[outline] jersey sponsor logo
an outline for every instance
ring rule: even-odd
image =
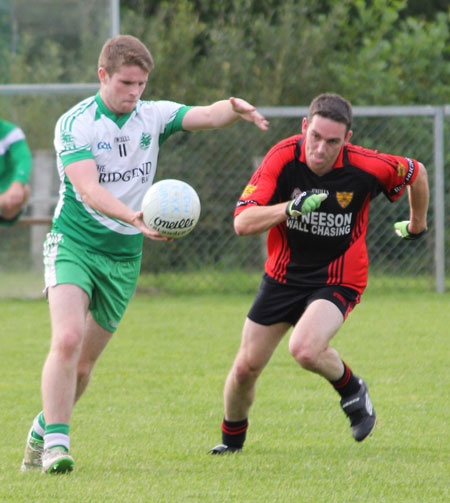
[[[145,132],[143,132],[141,136],[140,143],[140,148],[143,150],[147,150],[150,146],[151,140],[152,138],[150,134]]]
[[[128,182],[137,178],[141,178],[142,183],[146,183],[148,180],[151,172],[152,164],[149,160],[149,162],[142,163],[140,167],[127,170],[122,172],[118,171],[110,172],[104,172],[104,166],[97,166],[98,173],[99,177],[99,183],[105,183]]]
[[[297,187],[292,191],[290,199],[295,199],[307,190],[303,190]],[[329,195],[329,191],[326,189],[313,188],[311,189],[306,189],[308,190],[314,194],[321,194],[325,193],[325,194]]]
[[[256,185],[252,185],[250,184],[246,186],[241,196],[241,198],[245,198],[252,194],[256,189],[257,187]]]
[[[100,141],[99,143],[98,141],[97,147],[100,151],[101,149],[108,150],[112,150],[112,148],[109,142],[104,141]]]
[[[338,192],[337,191],[336,196],[337,201],[342,208],[346,208],[349,205],[353,198],[354,193],[352,192]]]
[[[125,143],[130,141],[130,137],[128,136],[122,136],[118,137],[115,137],[114,140],[115,143]]]
[[[350,234],[352,230],[352,213],[339,214],[335,214],[324,212],[313,211],[313,212],[301,216],[297,218],[288,218],[286,225],[288,229],[295,230],[319,236],[326,236],[333,237],[344,236]]]

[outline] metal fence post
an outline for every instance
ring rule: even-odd
[[[444,194],[445,190],[444,167],[444,107],[435,107],[434,120],[434,217],[435,239],[435,275],[436,291],[442,294],[445,290],[445,213]]]

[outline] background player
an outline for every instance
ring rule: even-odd
[[[368,259],[365,241],[370,201],[382,191],[391,201],[397,200],[408,186],[411,219],[394,224],[396,231],[404,239],[417,239],[425,233],[429,193],[426,170],[421,163],[409,158],[379,153],[349,144],[351,136],[352,110],[350,104],[339,95],[323,94],[312,101],[308,115],[302,122],[302,133],[281,141],[268,152],[239,199],[235,212],[234,228],[238,235],[258,234],[270,229],[268,236],[268,257],[261,286],[244,324],[241,345],[225,383],[224,394],[224,419],[222,423],[222,443],[211,450],[212,455],[240,451],[245,441],[249,411],[255,396],[255,383],[281,339],[290,327],[294,327],[289,340],[289,352],[304,369],[318,374],[328,380],[339,394],[341,407],[349,418],[353,437],[358,441],[364,440],[375,426],[375,415],[365,381],[354,374],[329,343],[363,293],[367,283]]]
[[[32,166],[32,156],[22,129],[11,123],[0,119],[0,225],[11,226],[20,218],[21,212],[28,200],[30,195],[30,188],[28,184]]]
[[[99,56],[98,73],[101,88],[98,94],[79,103],[58,120],[55,131],[55,144],[59,174],[61,181],[60,198],[54,214],[53,226],[44,245],[45,278],[52,328],[51,347],[42,372],[42,388],[43,410],[35,419],[28,436],[22,470],[38,468],[47,473],[62,473],[73,469],[74,462],[70,454],[69,423],[74,405],[86,388],[95,363],[118,325],[135,288],[140,268],[143,236],[153,239],[168,241],[144,225],[140,208],[143,195],[153,182],[160,145],[173,133],[184,130],[190,131],[227,127],[241,118],[254,123],[262,130],[267,129],[267,121],[248,103],[242,99],[232,98],[204,106],[189,107],[169,101],[140,101],[153,63],[149,50],[137,39],[130,36],[116,36],[105,43]]]

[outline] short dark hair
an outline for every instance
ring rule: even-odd
[[[349,102],[337,94],[326,93],[318,96],[311,102],[308,114],[308,122],[311,122],[314,115],[318,115],[346,125],[347,133],[350,129],[352,124],[352,108]]]
[[[118,35],[106,41],[99,56],[98,66],[104,68],[110,76],[119,71],[122,66],[137,66],[147,72],[151,71],[153,67],[153,60],[149,50],[139,39],[129,35]]]

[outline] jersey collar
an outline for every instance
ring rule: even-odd
[[[129,113],[118,116],[108,109],[102,100],[100,96],[100,92],[98,92],[95,97],[95,100],[98,106],[96,114],[95,120],[100,119],[102,115],[104,115],[111,120],[116,123],[116,124],[120,129],[125,124],[132,114],[136,109]]]
[[[305,145],[305,137],[303,134],[298,141],[298,145],[300,148],[299,159],[302,163],[306,164]],[[345,144],[341,149],[339,154],[333,166],[333,169],[339,168],[343,168],[345,164],[345,159],[344,154]]]

